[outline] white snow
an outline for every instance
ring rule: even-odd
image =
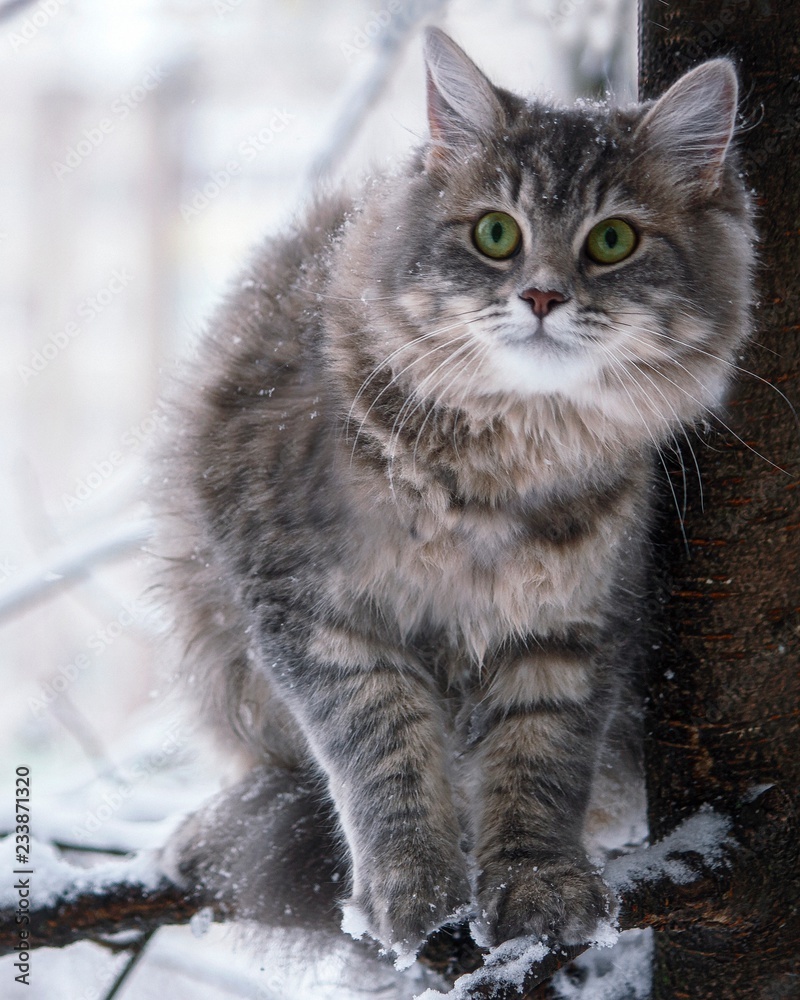
[[[623,932],[618,935],[617,943],[610,949],[603,950],[591,949],[580,956],[566,969],[560,971],[551,981],[556,996],[561,1000],[644,1000],[650,996],[652,981],[653,934],[651,929],[637,929]]]
[[[416,961],[416,950],[406,947],[403,943],[399,942],[393,944],[391,949],[396,955],[394,962],[395,969],[402,972],[412,967]]]
[[[694,880],[697,876],[687,864],[674,855],[689,851],[699,853],[707,865],[715,867],[725,863],[725,846],[729,841],[730,819],[716,813],[709,807],[705,807],[684,821],[668,836],[654,845],[609,861],[603,872],[604,878],[616,893],[620,894],[634,887],[637,882],[657,880],[666,877],[678,884],[685,884]]]
[[[487,985],[521,987],[526,974],[531,966],[543,960],[550,952],[550,948],[536,937],[519,937],[505,942],[490,950],[482,967],[457,979],[452,991],[446,995],[452,1000],[458,1000],[477,987]],[[444,995],[430,988],[414,1000],[433,1000]]]
[[[610,922],[605,920],[598,922],[594,935],[591,939],[592,946],[599,949],[608,948],[613,948],[619,940],[620,934],[619,930]]]
[[[193,935],[198,938],[204,937],[207,933],[214,919],[214,913],[212,907],[203,907],[190,918],[189,924]]]
[[[351,901],[346,903],[342,907],[341,930],[358,941],[369,934],[369,926],[366,916],[358,905]]]
[[[164,876],[157,862],[157,852],[144,851],[127,860],[105,862],[86,869],[70,864],[51,845],[32,841],[29,864],[22,866],[16,863],[14,838],[8,837],[0,841],[0,870],[11,873],[20,868],[31,869],[31,901],[36,908],[52,905],[56,900],[68,900],[87,892],[100,894],[106,889],[122,881],[139,884],[149,889],[155,889]],[[12,909],[16,906],[17,898],[10,875],[0,890],[0,908]]]

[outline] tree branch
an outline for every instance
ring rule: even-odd
[[[142,548],[152,534],[152,524],[147,520],[114,525],[103,532],[96,532],[92,537],[62,545],[43,556],[39,565],[22,575],[0,594],[0,621],[16,614],[41,601],[50,599],[54,592],[88,577],[93,567],[100,563],[116,560]]]
[[[142,934],[163,925],[187,923],[202,910],[214,921],[234,920],[234,915],[198,891],[185,892],[158,871],[155,855],[145,854],[89,869],[70,866],[46,845],[33,845],[31,857],[44,856],[48,883],[45,901],[31,906],[31,938],[27,947],[62,947],[84,939],[135,931]],[[649,926],[657,927],[693,919],[709,899],[717,900],[728,891],[737,857],[729,820],[707,809],[690,818],[658,844],[608,862],[603,874],[621,901],[614,925],[620,930]],[[452,1000],[520,1000],[589,946],[553,950],[529,938],[506,943],[490,953],[474,944],[465,925],[445,928],[430,937],[419,960],[456,984]],[[0,912],[0,954],[13,953],[20,940],[15,908],[5,900]],[[610,926],[606,928],[608,943],[615,935]]]
[[[6,0],[5,3],[0,4],[0,21],[14,17],[24,9],[34,4],[35,0]]]
[[[394,12],[376,44],[377,52],[370,70],[343,99],[341,109],[324,146],[316,156],[309,173],[309,185],[312,190],[318,186],[321,180],[329,178],[341,163],[350,148],[369,112],[378,102],[386,89],[407,43],[422,20],[432,17],[440,12],[448,0],[413,0]]]
[[[164,925],[188,923],[195,914],[209,904],[194,893],[188,893],[165,878],[156,886],[124,881],[104,887],[101,894],[92,890],[78,893],[67,899],[61,899],[32,913],[32,934],[31,947],[63,947],[90,937],[96,938],[128,931],[147,932]],[[18,929],[13,911],[0,911],[0,954],[11,953],[18,942]],[[225,915],[215,913],[215,919],[224,919]]]

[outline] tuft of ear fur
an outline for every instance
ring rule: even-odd
[[[737,78],[733,64],[729,59],[719,58],[708,61],[689,71],[667,90],[648,111],[635,133],[651,148],[656,150],[674,164],[675,180],[710,194],[718,187],[722,179],[726,154],[734,132],[738,93]]]
[[[427,166],[431,166],[455,154],[472,151],[479,137],[490,132],[503,115],[503,110],[491,82],[453,40],[438,28],[430,28],[426,31],[424,52],[427,74],[427,107],[432,144]]]

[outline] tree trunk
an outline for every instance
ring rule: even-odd
[[[688,492],[684,542],[676,513],[666,511],[659,540],[665,567],[664,643],[651,667],[647,759],[651,830],[656,838],[705,804],[732,817],[737,844],[729,890],[674,912],[668,929],[658,931],[653,1000],[738,1000],[800,998],[800,861],[798,854],[800,655],[800,515],[798,511],[800,432],[792,407],[800,403],[798,306],[800,295],[800,3],[771,0],[640,0],[640,97],[655,97],[692,65],[712,56],[730,55],[738,62],[745,124],[739,140],[743,166],[756,199],[760,237],[759,300],[755,341],[740,364],[755,375],[740,373],[724,419],[733,431],[713,435],[711,448],[696,447],[702,475],[702,495],[690,453],[683,456]],[[679,498],[684,487],[680,467],[671,469]]]

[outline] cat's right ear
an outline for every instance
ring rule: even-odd
[[[683,75],[649,110],[637,129],[637,133],[649,147],[657,151],[670,163],[676,181],[685,185],[687,189],[698,188],[707,193],[713,192],[722,181],[725,159],[735,128],[738,88],[734,65],[729,59],[717,58],[701,64]]]
[[[427,106],[431,140],[431,146],[427,159],[428,168],[435,168],[453,157],[460,158],[475,150],[477,138],[489,134],[503,117],[503,109],[489,80],[455,42],[438,28],[427,28],[424,53],[427,72]]]

